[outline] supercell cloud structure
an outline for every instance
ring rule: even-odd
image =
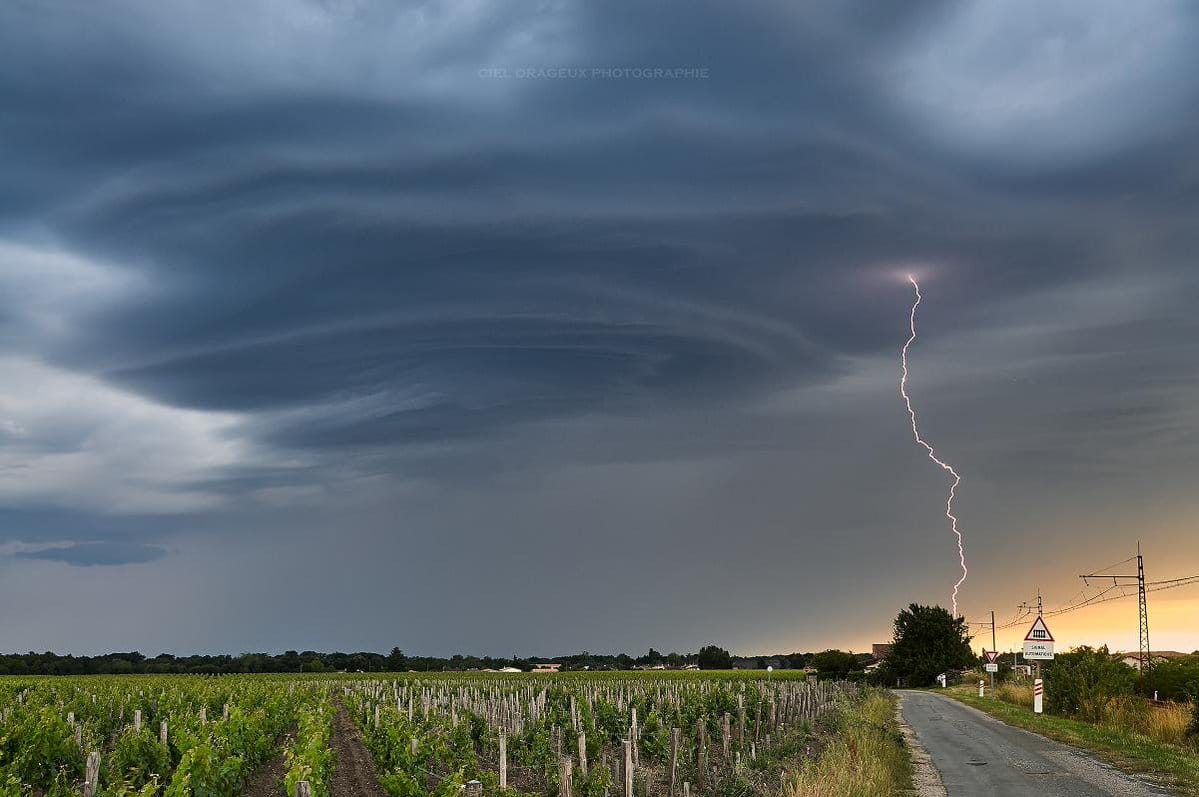
[[[1077,544],[1123,559],[1133,527],[1149,549],[1199,556],[1181,520],[1197,507],[1182,475],[1199,461],[1196,420],[1199,168],[1199,19],[1189,3],[919,3],[884,9],[873,3],[412,2],[266,0],[256,3],[8,3],[0,16],[0,625],[15,648],[221,650],[340,647],[507,653],[696,646],[714,640],[742,650],[857,646],[886,635],[894,605],[939,600],[957,564],[937,516],[938,477],[912,448],[894,397],[895,358],[906,331],[905,272],[918,273],[927,298],[914,391],[924,428],[971,477],[957,499],[972,521],[971,613],[1024,600],[1037,583],[1071,586]],[[1013,579],[1022,546],[1042,544],[1042,563]],[[122,616],[111,626],[77,619],[80,603]],[[634,77],[615,70],[693,69],[678,78]],[[841,617],[807,610],[834,599]]]

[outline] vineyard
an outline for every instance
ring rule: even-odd
[[[784,794],[805,764],[815,763],[836,735],[848,707],[861,702],[865,691],[851,684],[733,675],[612,674],[542,676],[422,675],[398,676],[156,676],[1,679],[0,684],[0,797],[35,795],[222,797],[274,795],[334,797],[363,794],[421,797],[560,795],[566,797]]]

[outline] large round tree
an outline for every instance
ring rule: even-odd
[[[972,652],[967,624],[964,618],[954,618],[946,608],[938,606],[923,606],[913,603],[908,608],[901,610],[895,620],[893,646],[881,670],[884,682],[893,684],[900,678],[907,686],[928,686],[934,684],[937,675],[955,669],[965,669],[975,664],[975,656]]]

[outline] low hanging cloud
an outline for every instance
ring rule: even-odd
[[[77,567],[112,566],[150,563],[167,555],[167,551],[162,547],[128,542],[89,542],[42,548],[37,550],[21,551],[14,553],[15,558],[61,563]]]

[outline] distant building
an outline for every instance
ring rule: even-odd
[[[559,663],[541,663],[543,664],[538,664],[530,671],[534,673],[544,674],[557,673],[560,671],[562,665]]]
[[[1163,663],[1171,660],[1188,656],[1189,654],[1176,651],[1150,651],[1151,662],[1155,663]],[[1139,670],[1141,665],[1139,653],[1135,652],[1129,652],[1127,653],[1117,653],[1113,655],[1123,663],[1132,668]]]

